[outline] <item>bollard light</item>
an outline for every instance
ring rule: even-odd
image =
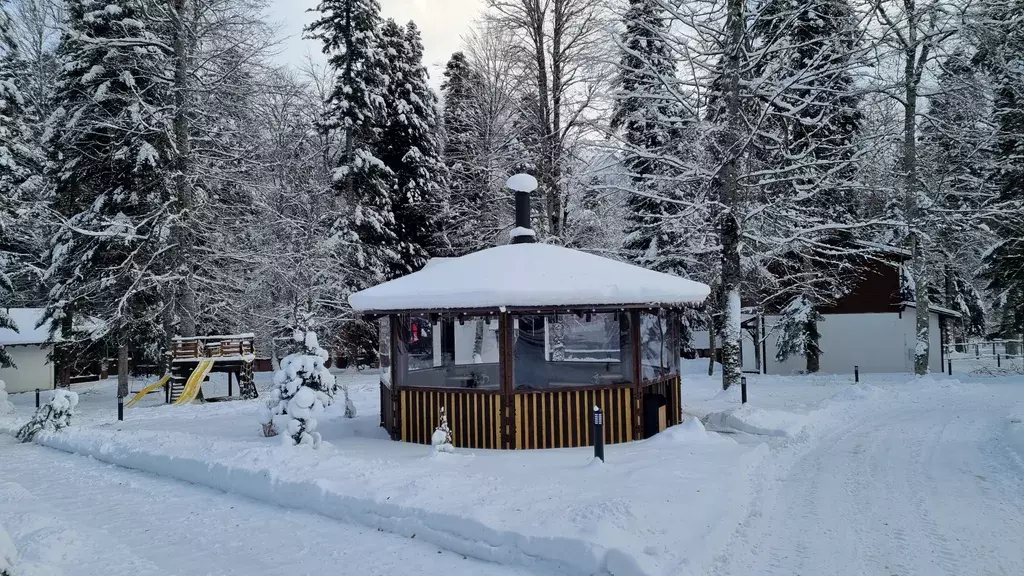
[[[601,460],[603,462],[605,461],[604,454],[603,420],[603,414],[598,406],[594,406],[593,411],[593,427],[594,449],[594,457]]]
[[[747,401],[747,379],[745,376],[741,378],[741,403],[746,405]]]

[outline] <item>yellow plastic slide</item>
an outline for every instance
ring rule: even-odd
[[[210,372],[214,364],[214,359],[208,359],[200,362],[189,378],[181,395],[172,405],[181,405],[186,404],[194,400],[201,389],[202,383]]]
[[[128,402],[123,407],[131,407],[148,394],[165,385],[171,376],[167,375],[160,379],[160,380],[153,384],[144,388],[138,393]]]

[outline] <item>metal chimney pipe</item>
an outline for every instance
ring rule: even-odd
[[[534,177],[527,174],[518,174],[509,178],[506,186],[515,192],[515,227],[511,235],[513,244],[526,243],[531,243],[536,241],[535,235],[532,231],[531,220],[531,208],[530,193],[537,189],[537,181]],[[532,233],[524,233],[527,229]]]

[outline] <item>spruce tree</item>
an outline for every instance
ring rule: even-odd
[[[14,68],[17,56],[15,43],[10,35],[10,18],[5,7],[6,2],[0,0],[0,329],[19,330],[8,315],[5,304],[13,296],[14,288],[7,270],[13,265],[15,252],[14,239],[16,220],[15,203],[19,195],[18,191],[26,176],[24,145],[25,137],[28,133],[22,118],[23,97],[15,81]],[[0,368],[12,367],[13,363],[8,353],[0,346]]]
[[[447,205],[444,196],[447,189],[447,170],[442,160],[436,97],[427,83],[427,72],[422,63],[423,49],[419,31],[411,21],[404,29],[389,19],[382,28],[382,45],[389,62],[385,112],[378,144],[378,156],[396,177],[392,204],[398,236],[397,259],[389,268],[389,278],[406,274],[420,269],[430,257],[449,253],[447,242],[441,230]]]
[[[668,158],[676,159],[682,145],[688,114],[671,92],[680,88],[676,83],[676,64],[665,41],[670,26],[658,0],[630,0],[624,19],[617,85],[618,90],[611,125],[613,129],[622,131],[625,145],[623,162],[631,177],[633,188],[627,198],[626,225],[623,249],[629,259],[639,265],[661,271],[685,274],[686,267],[680,248],[682,231],[675,219],[678,211],[673,200],[679,198],[681,185],[672,178],[678,170],[672,167]]]
[[[388,57],[381,45],[380,32],[380,6],[376,0],[324,0],[316,8],[323,16],[307,28],[308,37],[321,40],[330,65],[336,72],[335,85],[327,100],[327,112],[321,123],[321,129],[341,133],[342,146],[333,175],[333,187],[341,205],[347,206],[351,212],[335,221],[335,232],[350,244],[353,273],[349,283],[351,289],[361,289],[401,274],[400,258],[403,252],[394,212],[393,198],[397,185],[395,175],[377,154],[386,102]]]
[[[64,114],[56,117],[53,165],[58,186],[54,203],[65,217],[52,241],[46,278],[51,285],[46,313],[53,329],[68,339],[72,314],[90,317],[101,322],[106,333],[114,337],[122,355],[132,342],[154,333],[163,267],[161,258],[169,242],[167,167],[169,145],[165,129],[170,100],[167,82],[170,66],[165,43],[150,29],[143,0],[82,0],[69,4],[67,33],[62,41],[63,70],[57,92]],[[120,392],[127,393],[127,366],[119,366]]]
[[[1024,3],[1019,0],[991,3],[987,21],[992,29],[992,43],[986,47],[987,64],[993,77],[994,89],[993,121],[996,127],[997,139],[994,155],[996,183],[999,187],[997,203],[994,208],[999,215],[991,220],[990,224],[997,237],[996,244],[985,254],[983,273],[988,289],[995,297],[1000,316],[998,331],[1002,337],[1015,338],[1024,332],[1024,31],[1020,24],[1024,17]]]
[[[444,158],[449,175],[450,190],[449,201],[453,221],[446,223],[453,232],[449,235],[456,255],[464,254],[481,247],[488,241],[481,229],[492,212],[488,194],[490,185],[484,150],[481,146],[482,138],[479,122],[482,118],[477,92],[484,81],[471,66],[463,52],[456,52],[450,58],[445,69],[441,86],[443,96]]]

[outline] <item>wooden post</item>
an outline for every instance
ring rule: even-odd
[[[859,383],[859,366],[857,365],[855,365],[855,383]]]
[[[951,376],[952,376],[952,360],[951,358],[947,360],[948,371],[948,375]]]
[[[499,316],[499,377],[500,393],[502,444],[504,449],[512,449],[521,448],[514,443],[515,436],[514,385],[514,362],[513,319],[509,313],[501,312]]]
[[[228,386],[228,390],[227,395],[229,398],[232,397],[233,393],[232,384],[232,377],[233,373],[229,371],[227,373]]]

